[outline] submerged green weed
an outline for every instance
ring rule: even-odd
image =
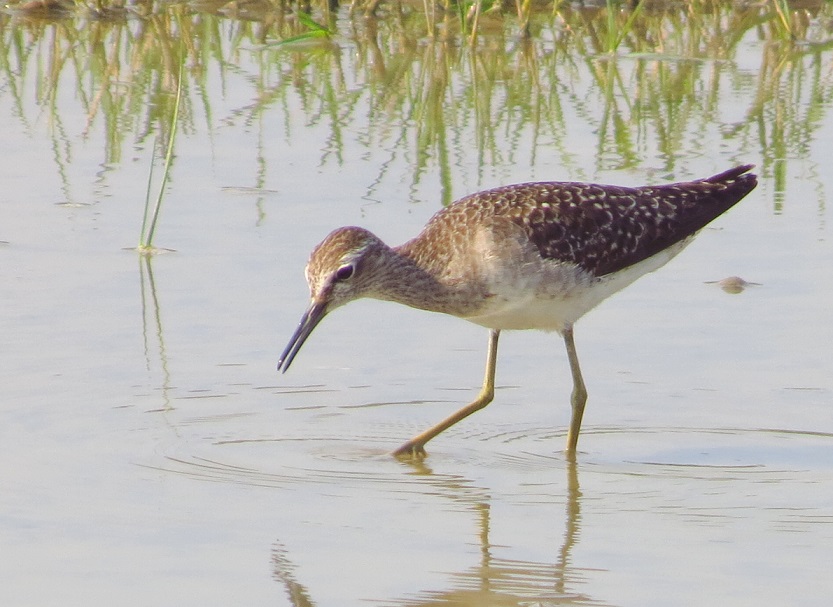
[[[300,24],[307,28],[307,31],[297,35],[288,37],[277,42],[272,46],[281,46],[332,38],[334,32],[326,26],[317,22],[307,13],[301,11],[297,11],[296,16]]]

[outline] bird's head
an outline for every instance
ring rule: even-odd
[[[280,357],[277,367],[282,373],[287,370],[305,341],[322,319],[331,311],[353,300],[373,295],[375,270],[378,266],[377,262],[388,248],[380,239],[367,230],[356,227],[344,227],[331,232],[312,252],[306,268],[306,276],[310,291],[311,301],[288,345]]]

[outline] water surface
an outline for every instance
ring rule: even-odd
[[[827,571],[833,551],[833,430],[829,308],[833,287],[828,198],[832,189],[833,77],[825,12],[796,11],[797,42],[779,36],[775,17],[720,4],[714,14],[653,14],[611,55],[595,35],[608,23],[603,13],[538,15],[524,43],[511,16],[488,22],[477,40],[424,36],[424,18],[364,20],[333,11],[334,39],[289,49],[267,45],[300,29],[295,20],[244,22],[176,8],[160,17],[109,22],[2,18],[4,81],[0,90],[0,131],[9,156],[0,169],[0,382],[0,602],[10,605],[99,604],[207,605],[826,605],[833,590]],[[378,302],[355,303],[326,318],[285,376],[274,365],[307,303],[303,267],[310,250],[334,226],[362,224],[395,245],[414,235],[441,205],[477,189],[536,178],[636,184],[706,176],[745,161],[758,164],[760,187],[666,267],[597,308],[576,326],[576,339],[590,395],[577,463],[564,458],[570,379],[562,343],[554,334],[506,333],[501,339],[496,402],[433,441],[422,465],[395,461],[388,451],[473,397],[481,382],[487,333],[461,321]],[[179,30],[187,34],[185,98],[172,173],[155,245],[175,250],[146,259],[135,254],[153,149],[165,137],[177,72],[163,51]],[[709,282],[735,275],[758,284],[732,296]]]

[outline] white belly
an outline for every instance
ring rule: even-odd
[[[547,331],[562,331],[607,298],[632,283],[640,277],[663,266],[689,243],[689,238],[639,263],[612,274],[597,278],[575,266],[546,261],[536,268],[528,266],[520,271],[516,268],[503,268],[493,273],[490,281],[491,295],[480,309],[465,318],[469,321],[488,328],[507,330],[537,329]]]

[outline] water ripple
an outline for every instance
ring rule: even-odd
[[[484,479],[500,479],[515,488],[515,501],[535,501],[561,496],[567,457],[558,449],[563,441],[563,431],[544,428],[516,427],[468,429],[437,440],[436,447],[424,461],[404,464],[388,454],[395,446],[389,426],[368,428],[363,436],[288,434],[284,436],[219,438],[195,452],[192,443],[176,446],[189,452],[165,454],[162,462],[150,467],[201,480],[277,488],[327,484],[346,491],[373,488],[401,495],[414,492],[460,490],[461,486],[484,485]],[[603,484],[604,491],[644,492],[645,486],[632,480],[632,487],[623,487],[617,479],[641,479],[678,482],[682,480],[724,484],[729,481],[777,484],[812,482],[821,462],[828,468],[833,438],[830,434],[779,429],[620,427],[588,427],[582,436],[589,450],[578,455],[578,467],[584,479]],[[646,435],[653,437],[650,441],[639,440]]]

